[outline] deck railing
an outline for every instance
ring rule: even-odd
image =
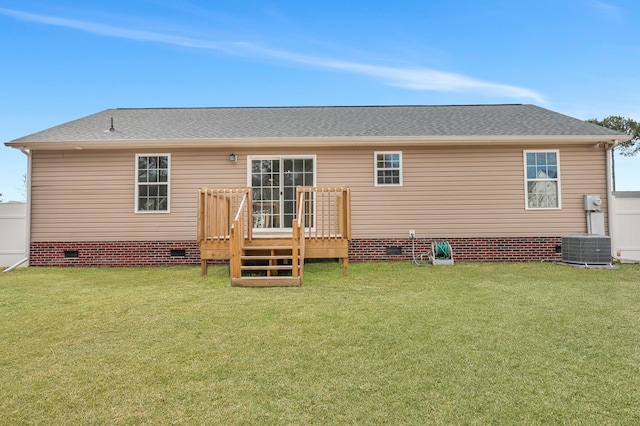
[[[304,204],[304,234],[307,239],[351,239],[350,206],[350,191],[348,187],[298,187],[298,205]]]
[[[243,207],[248,209],[251,205],[251,188],[223,189],[201,188],[199,195],[197,236],[199,241],[224,240],[230,240],[230,233],[234,218],[237,214],[244,198],[249,198]],[[251,240],[253,227],[251,215],[246,215],[245,219],[246,221],[247,238]]]
[[[229,259],[231,276],[237,278],[241,276],[243,250],[248,246],[260,246],[257,240],[270,241],[266,244],[284,245],[281,240],[290,238],[292,249],[292,275],[302,277],[305,258],[337,258],[342,261],[345,276],[347,274],[349,241],[351,237],[351,219],[350,190],[346,187],[323,188],[319,187],[298,187],[296,197],[296,214],[291,226],[291,234],[287,235],[281,233],[259,234],[259,239],[255,239],[252,194],[251,188],[225,189],[202,188],[199,193],[197,233],[201,255],[201,275],[206,275],[208,261]]]

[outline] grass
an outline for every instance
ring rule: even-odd
[[[338,264],[308,264],[302,288],[230,288],[226,267],[211,267],[208,278],[199,278],[199,268],[80,269],[46,268],[20,269],[0,275],[0,424],[612,424],[640,424],[640,266],[624,265],[618,270],[584,270],[550,264],[461,264],[451,267],[416,267],[406,263],[351,264],[349,277],[342,277]]]

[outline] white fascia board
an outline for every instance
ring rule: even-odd
[[[121,140],[61,141],[8,142],[4,145],[18,149],[25,148],[37,150],[129,149],[164,148],[252,148],[327,147],[418,146],[463,146],[467,145],[480,146],[519,145],[531,144],[548,145],[573,145],[594,144],[602,142],[614,144],[626,140],[623,136],[587,135],[527,135],[521,136],[440,136],[414,137],[337,137],[315,138],[248,138],[163,140]]]

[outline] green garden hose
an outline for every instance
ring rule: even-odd
[[[435,243],[435,251],[434,256],[437,258],[442,259],[446,259],[450,257],[450,248],[449,243],[445,241],[446,242],[441,242]]]
[[[447,241],[441,242],[433,242],[429,251],[416,255],[415,248],[415,240],[416,239],[412,238],[412,264],[419,266],[425,266],[428,264],[425,259],[452,259],[451,252],[451,247]]]

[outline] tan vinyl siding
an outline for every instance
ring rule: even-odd
[[[553,236],[586,231],[585,215],[582,206],[582,196],[586,193],[606,193],[606,183],[600,175],[604,176],[604,154],[591,148],[560,149],[560,161],[562,210],[525,210],[524,170],[522,148],[515,147],[497,149],[477,148],[459,148],[407,149],[403,151],[404,167],[404,186],[400,188],[365,188],[361,191],[352,188],[354,218],[359,216],[363,220],[353,220],[353,236],[365,238],[376,236],[390,238],[407,237],[409,229],[415,229],[419,237]],[[583,173],[585,167],[590,173]]]
[[[507,147],[394,147],[393,151],[401,151],[403,162],[403,186],[374,187],[374,154],[379,148],[352,148],[233,150],[239,156],[236,164],[228,161],[231,150],[201,149],[168,150],[164,149],[126,151],[86,150],[58,152],[34,151],[32,185],[32,241],[111,241],[144,240],[191,240],[196,238],[196,218],[197,192],[200,187],[243,187],[247,185],[247,155],[316,155],[317,186],[351,186],[353,238],[407,238],[409,229],[415,229],[418,237],[555,236],[587,231],[582,196],[586,194],[600,194],[606,203],[606,176],[604,152],[591,146],[553,147],[532,145]],[[562,209],[557,210],[525,210],[525,195],[523,150],[559,149]],[[135,153],[167,153],[171,154],[170,213],[135,213]]]
[[[37,241],[104,241],[169,240],[196,239],[196,214],[198,189],[202,186],[220,184],[223,180],[234,186],[245,184],[246,169],[238,164],[229,163],[228,156],[191,150],[162,151],[171,154],[170,213],[135,213],[135,153],[156,153],[161,151],[84,151],[59,152],[33,152],[32,190],[32,240]]]

